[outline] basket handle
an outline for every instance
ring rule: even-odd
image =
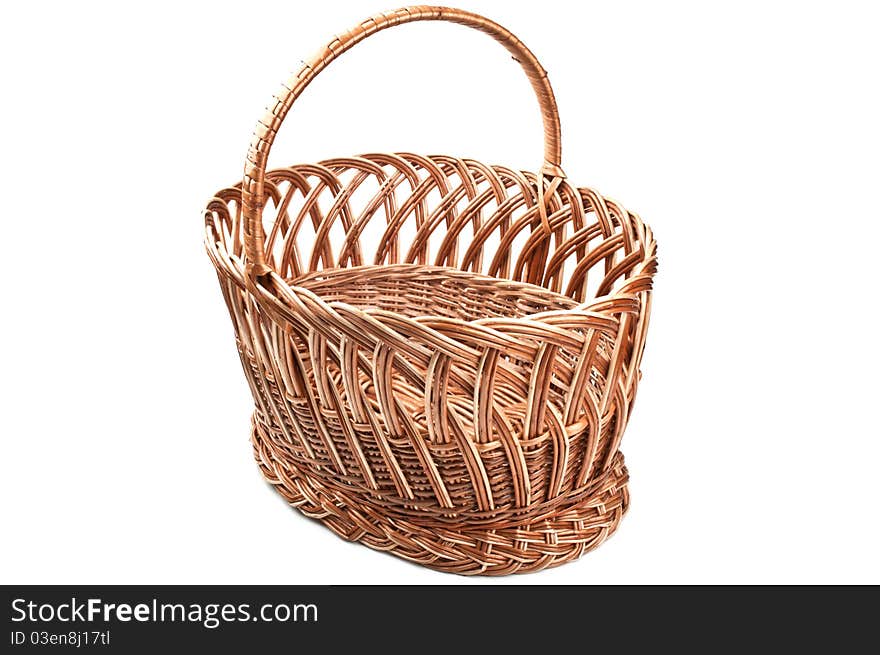
[[[556,101],[545,70],[527,47],[507,29],[480,15],[454,8],[423,6],[414,6],[373,16],[332,41],[291,77],[278,93],[261,121],[257,124],[246,161],[242,189],[242,196],[245,249],[248,261],[248,274],[255,277],[271,272],[264,255],[265,236],[262,226],[262,210],[265,204],[264,179],[268,155],[278,130],[294,102],[314,78],[338,56],[367,37],[387,28],[409,22],[434,20],[458,23],[486,33],[506,48],[523,68],[537,97],[542,114],[544,131],[544,164],[541,173],[558,178],[565,177],[560,167],[561,153],[560,124]]]

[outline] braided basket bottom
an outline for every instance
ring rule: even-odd
[[[361,498],[353,497],[340,487],[333,486],[293,467],[283,445],[286,441],[282,432],[257,419],[252,420],[252,441],[255,457],[264,477],[291,505],[310,518],[317,519],[339,536],[439,571],[468,575],[501,575],[537,571],[576,559],[603,543],[616,529],[629,504],[628,477],[622,454],[618,452],[606,472],[586,489],[576,490],[519,517],[511,517],[501,510],[489,525],[449,523],[430,518],[417,522],[411,518],[395,517],[371,507]]]

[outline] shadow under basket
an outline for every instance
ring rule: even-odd
[[[612,535],[628,505],[627,472],[619,445],[635,399],[650,310],[651,281],[656,270],[656,246],[650,230],[636,215],[590,189],[570,186],[559,165],[559,118],[546,74],[525,46],[505,29],[480,16],[453,9],[420,6],[376,16],[332,42],[287,83],[256,131],[242,183],[219,192],[206,208],[206,244],[235,328],[239,355],[256,404],[252,422],[252,448],[263,475],[289,503],[343,537],[447,573],[497,575],[538,570],[577,558]],[[278,127],[303,89],[330,61],[367,36],[390,26],[418,20],[448,20],[487,32],[513,53],[535,88],[545,122],[545,163],[536,174],[459,158],[396,153],[341,158],[266,172],[266,159]]]

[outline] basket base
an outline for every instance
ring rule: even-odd
[[[276,444],[283,444],[283,435],[276,435],[260,421],[252,421],[252,442],[256,460],[264,477],[290,504],[308,517],[319,521],[343,539],[357,542],[436,570],[464,575],[502,575],[537,571],[569,562],[596,548],[615,531],[629,504],[628,475],[621,453],[617,454],[608,473],[608,480],[596,494],[583,497],[555,512],[551,518],[527,519],[507,522],[503,529],[489,529],[477,526],[456,530],[447,526],[426,526],[380,514],[366,504],[358,502],[303,471],[291,468],[289,456],[277,457]]]

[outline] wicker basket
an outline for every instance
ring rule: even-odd
[[[412,7],[372,17],[333,41],[287,82],[256,129],[242,183],[219,192],[206,209],[206,243],[236,330],[238,352],[256,404],[251,430],[255,456],[265,477],[292,505],[342,536],[435,569],[463,574],[505,574],[537,570],[572,560],[598,545],[614,531],[628,504],[627,472],[618,446],[634,402],[648,320],[657,249],[651,232],[636,215],[589,189],[570,186],[560,167],[560,131],[556,104],[545,71],[527,48],[507,30],[484,17],[452,8]],[[320,71],[350,47],[384,28],[421,20],[446,20],[480,30],[500,42],[524,69],[541,105],[545,135],[545,162],[537,174],[460,158],[399,153],[347,157],[266,172],[266,160],[277,131],[296,99]]]

